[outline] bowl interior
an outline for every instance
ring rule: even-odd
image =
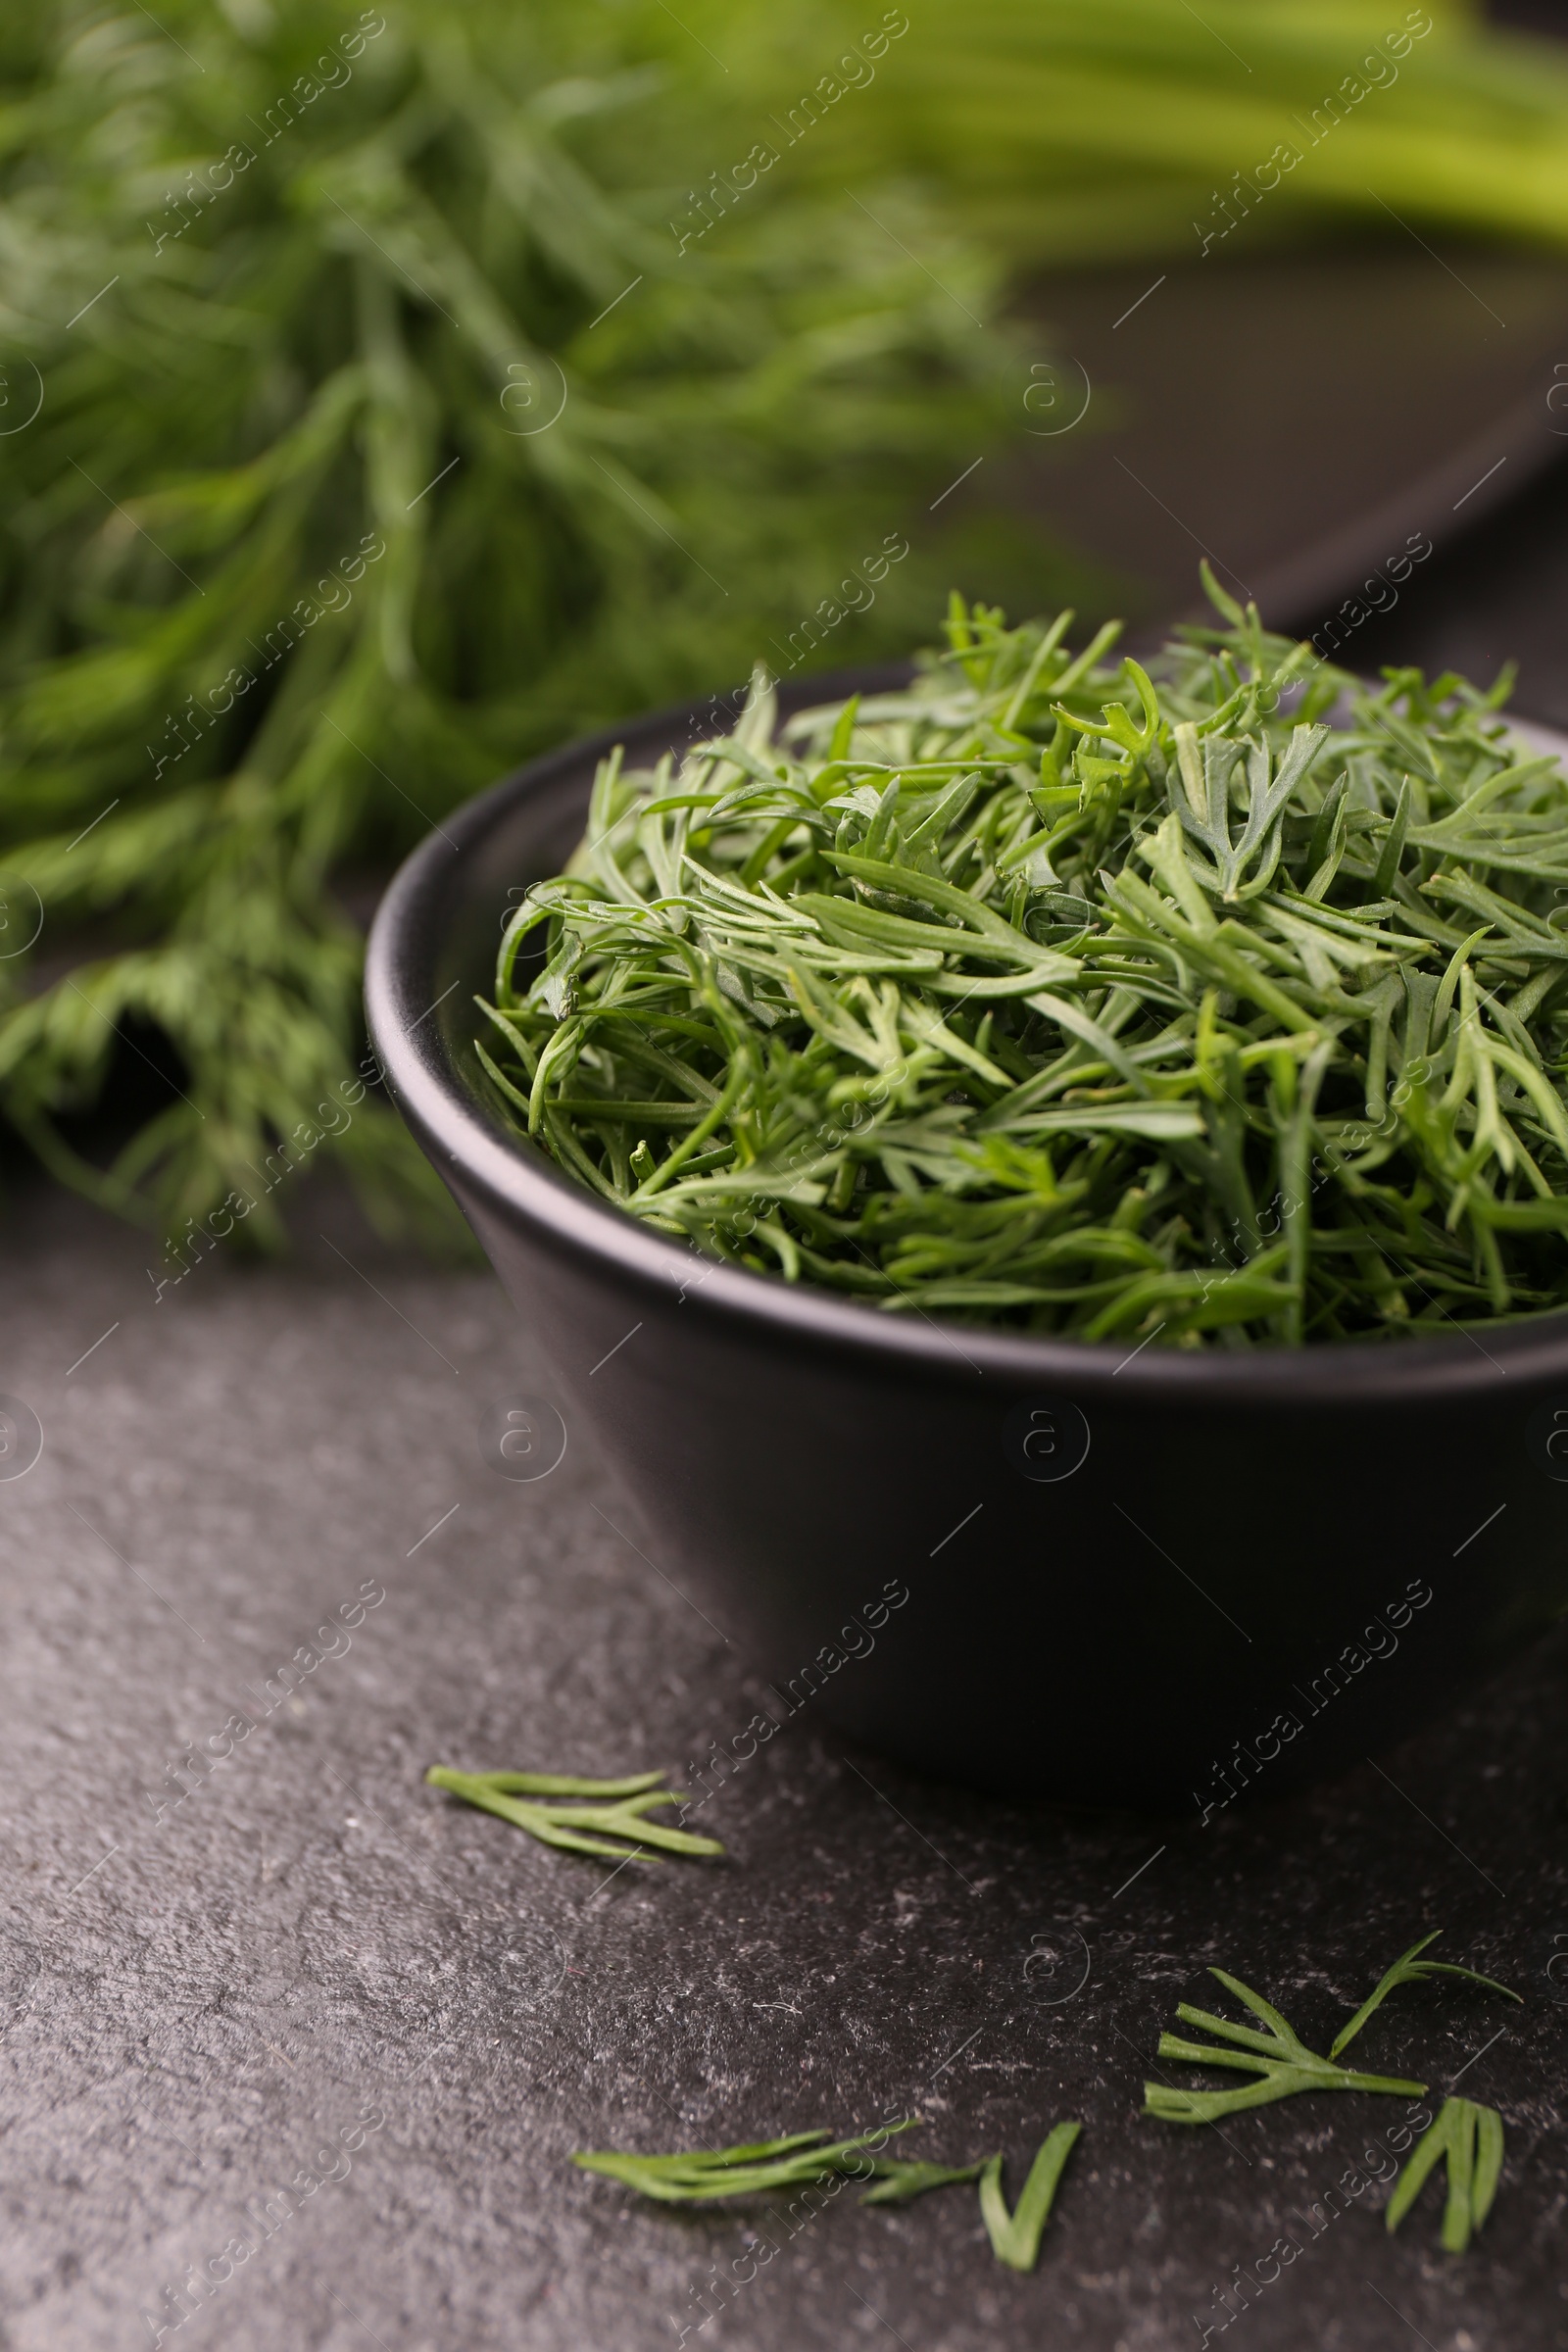
[[[629,765],[645,766],[730,727],[743,700],[738,693],[614,726],[529,763],[447,818],[401,868],[378,911],[368,953],[367,1001],[372,1038],[396,1099],[433,1161],[506,1219],[548,1229],[557,1245],[646,1290],[662,1290],[683,1265],[664,1237],[606,1204],[517,1131],[499,1107],[473,1048],[486,1023],[473,999],[492,995],[501,932],[527,887],[562,870],[581,838],[596,763],[620,744]],[[1374,1348],[1354,1342],[1248,1352],[1143,1349],[1124,1372],[1121,1347],[964,1325],[964,1356],[1011,1378],[1061,1378],[1214,1397],[1464,1389],[1502,1356],[1522,1372],[1538,1357],[1557,1365],[1568,1343],[1568,1312],[1494,1328],[1483,1349],[1462,1331]],[[827,1291],[715,1263],[693,1301],[694,1312],[766,1321],[777,1338],[940,1365],[955,1348],[954,1326],[924,1318],[884,1315]],[[908,664],[787,681],[778,691],[781,716],[860,693],[890,692],[909,680]],[[1568,737],[1519,721],[1512,729],[1525,750],[1568,759]]]

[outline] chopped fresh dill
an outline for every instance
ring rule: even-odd
[[[1145,2111],[1163,2120],[1188,2124],[1203,2124],[1302,2091],[1331,2089],[1420,2095],[1428,2086],[1413,2081],[1361,2074],[1343,2069],[1304,2046],[1277,2009],[1227,1972],[1213,1967],[1208,1972],[1240,1999],[1268,2029],[1261,2033],[1186,2004],[1178,2005],[1177,2018],[1220,2038],[1214,2043],[1194,2042],[1165,2033],[1160,2035],[1157,2055],[1190,2064],[1232,2068],[1253,2073],[1258,2080],[1243,2087],[1227,2091],[1189,2091],[1161,2083],[1145,2083]]]
[[[874,2181],[859,2201],[862,2205],[904,2205],[936,2188],[978,2182],[981,2213],[997,2259],[1017,2271],[1033,2271],[1064,2165],[1083,2127],[1075,2121],[1056,2126],[1039,2148],[1015,2209],[1009,2215],[1002,2189],[1003,2155],[956,2167],[896,2158],[880,2152],[886,2138],[920,2122],[912,2116],[863,2134],[833,2140],[821,2130],[721,2149],[648,2156],[620,2151],[578,2151],[571,2160],[582,2169],[619,2180],[647,2197],[662,2203],[691,2204],[820,2182],[834,2176]]]
[[[723,1854],[719,1841],[648,1819],[649,1814],[665,1805],[683,1807],[690,1801],[685,1792],[659,1786],[666,1776],[661,1771],[614,1780],[594,1780],[517,1772],[471,1774],[439,1765],[426,1771],[426,1782],[507,1821],[542,1842],[569,1850],[614,1859],[659,1859],[658,1850],[688,1856]]]
[[[1504,2133],[1498,2112],[1458,2097],[1449,2097],[1410,2155],[1385,2211],[1386,2229],[1395,2232],[1440,2159],[1446,2161],[1447,2194],[1441,2240],[1446,2252],[1459,2253],[1467,2248],[1473,2230],[1481,2229],[1494,2199],[1503,2161]]]
[[[979,2195],[982,2214],[996,2258],[1021,2273],[1034,2270],[1038,2259],[1041,2240],[1066,2161],[1083,2128],[1077,2121],[1056,2125],[1038,2150],[1016,2206],[1009,2216],[1002,2190],[1003,2156],[993,2155],[980,2174]]]
[[[621,2181],[646,2196],[664,2203],[699,2203],[818,2181],[837,2174],[858,2179],[937,2168],[905,2166],[870,2151],[871,2143],[913,2127],[921,2119],[913,2117],[834,2142],[826,2131],[812,2131],[756,2143],[742,2143],[724,2149],[648,2156],[619,2151],[578,2151],[571,2160],[581,2168]]]
[[[596,778],[587,835],[564,875],[535,886],[506,931],[479,1054],[506,1114],[601,1198],[718,1257],[873,1303],[1102,1341],[1281,1343],[1441,1329],[1568,1302],[1568,784],[1554,760],[1525,751],[1496,714],[1505,692],[1400,668],[1370,688],[1263,627],[1207,579],[1221,625],[1185,630],[1152,667],[1109,659],[1114,623],[1071,654],[1070,614],[1009,630],[999,612],[953,602],[947,640],[907,690],[779,719],[763,672],[734,732],[644,772],[608,760]]]

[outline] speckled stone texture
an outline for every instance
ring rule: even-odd
[[[726,1862],[619,1868],[551,1852],[421,1784],[430,1762],[607,1773],[700,1764],[764,1703],[747,1664],[642,1555],[636,1498],[615,1489],[575,1421],[560,1467],[529,1484],[504,1479],[481,1450],[498,1405],[552,1395],[550,1373],[487,1272],[438,1273],[384,1252],[332,1199],[300,1200],[298,1260],[256,1270],[220,1248],[155,1304],[139,1239],[43,1193],[12,1201],[0,1274],[1,1388],[37,1413],[45,1450],[26,1476],[0,1480],[6,1675],[0,1912],[0,2343],[16,2352],[123,2352],[158,2341],[248,2352],[628,2352],[689,2346],[1161,2352],[1221,2337],[1223,2281],[1243,2279],[1228,2344],[1527,2352],[1568,2346],[1568,2175],[1562,2128],[1568,1988],[1567,1646],[1550,1642],[1450,1723],[1309,1799],[1171,1827],[998,1803],[907,1778],[804,1714],[719,1787],[696,1820],[727,1842]],[[1404,1988],[1355,2046],[1363,2067],[1413,2074],[1502,2109],[1509,2154],[1493,2221],[1462,2261],[1439,2250],[1435,2187],[1391,2242],[1380,2218],[1403,2099],[1320,2094],[1192,2131],[1142,2119],[1142,2085],[1178,2000],[1225,2007],[1204,1967],[1225,1964],[1275,1998],[1316,2047],[1417,1934],[1443,1926],[1442,1951],[1519,1986],[1524,2009],[1463,1987]],[[1010,2195],[1050,2123],[1085,2123],[1033,2277],[993,2261],[968,2188],[899,2211],[858,2211],[848,2187],[821,2212],[657,2210],[568,2165],[573,2147],[675,2148],[917,2111],[906,2150],[956,2161],[1004,2149]]]

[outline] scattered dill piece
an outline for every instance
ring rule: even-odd
[[[1157,2055],[1191,2064],[1233,2068],[1256,2074],[1257,2081],[1232,2091],[1189,2091],[1153,2082],[1145,2083],[1146,2112],[1173,2123],[1202,2124],[1299,2092],[1313,2090],[1356,2090],[1416,2096],[1428,2087],[1419,2082],[1353,2073],[1307,2049],[1275,2007],[1227,1972],[1213,1967],[1209,1972],[1266,2025],[1267,2032],[1258,2032],[1186,2004],[1178,2005],[1177,2018],[1211,2034],[1232,2047],[1187,2040],[1164,2032],[1160,2036]]]
[[[579,2168],[615,2180],[660,2203],[694,2204],[815,2183],[837,2175],[859,2180],[875,2174],[874,2185],[858,2200],[863,2205],[900,2206],[940,2187],[978,2182],[982,2215],[997,2258],[1017,2271],[1032,2271],[1063,2168],[1082,2128],[1077,2122],[1057,2126],[1039,2149],[1015,2209],[1009,2216],[1002,2188],[1002,2155],[956,2167],[899,2159],[880,2152],[888,2137],[920,2122],[914,2116],[868,2132],[834,2141],[821,2130],[715,2150],[646,2156],[620,2151],[577,2151],[571,2159]]]
[[[1332,2044],[1330,2056],[1336,2059],[1387,1997],[1400,1984],[1424,1981],[1441,1974],[1460,1978],[1522,2002],[1523,1996],[1494,1981],[1465,1967],[1416,1958],[1443,1933],[1436,1930],[1412,1945],[1387,1972],[1369,1997],[1353,2015]]]
[[[756,2143],[745,2143],[714,2151],[694,2150],[667,2155],[643,2156],[623,2151],[578,2151],[570,2159],[582,2169],[621,2181],[645,2196],[665,2203],[700,2203],[819,2181],[836,2174],[861,2179],[889,2161],[866,2153],[871,2143],[910,2128],[921,2120],[913,2117],[834,2142],[826,2131],[812,2131]]]
[[[1386,2210],[1386,2228],[1392,2233],[1396,2230],[1440,2160],[1447,2164],[1447,2194],[1441,2240],[1446,2252],[1464,2252],[1474,2230],[1482,2227],[1494,2201],[1503,2161],[1504,2137],[1501,2119],[1495,2110],[1451,2096],[1409,2156]]]
[[[980,2173],[979,2194],[981,2210],[994,2252],[999,2260],[1016,2271],[1031,2272],[1037,2263],[1041,2240],[1066,2161],[1083,2126],[1076,2122],[1057,2124],[1039,2148],[1016,2206],[1009,2216],[1002,2187],[1004,2158],[999,2154],[992,2157]]]
[[[1220,625],[1189,628],[1149,666],[1107,655],[1114,629],[1072,654],[1068,614],[1011,629],[997,611],[953,600],[946,639],[907,689],[780,718],[764,672],[735,728],[647,771],[602,764],[583,842],[563,876],[534,884],[505,932],[479,1052],[500,1114],[606,1201],[735,1266],[835,1291],[888,1313],[945,1315],[1094,1341],[1226,1348],[1417,1334],[1561,1307],[1568,1296],[1568,934],[1556,893],[1568,880],[1568,777],[1508,733],[1494,690],[1399,668],[1371,688],[1264,627],[1207,578]]]
[[[685,1856],[719,1855],[725,1851],[720,1842],[647,1818],[662,1806],[684,1806],[689,1800],[685,1792],[659,1786],[665,1777],[661,1771],[610,1781],[514,1772],[472,1774],[437,1765],[426,1772],[425,1781],[506,1820],[546,1844],[612,1859],[660,1858],[652,1848]]]
[[[928,2162],[887,2159],[878,2162],[879,2180],[858,2201],[863,2205],[903,2205],[936,2188],[972,2182],[980,2177],[985,2159],[960,2167],[950,2167]]]

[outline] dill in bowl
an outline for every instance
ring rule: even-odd
[[[1208,581],[1221,625],[1185,630],[1152,666],[1111,658],[1113,623],[1074,656],[1067,612],[1046,627],[953,602],[945,651],[925,656],[908,690],[799,713],[782,725],[760,673],[734,732],[643,772],[602,764],[584,841],[562,877],[533,887],[505,933],[480,1056],[511,1117],[604,1200],[732,1262],[887,1308],[1125,1344],[1294,1344],[1528,1314],[1568,1302],[1567,932],[1568,781],[1496,716],[1503,693],[1401,669],[1372,689],[1263,627]]]

